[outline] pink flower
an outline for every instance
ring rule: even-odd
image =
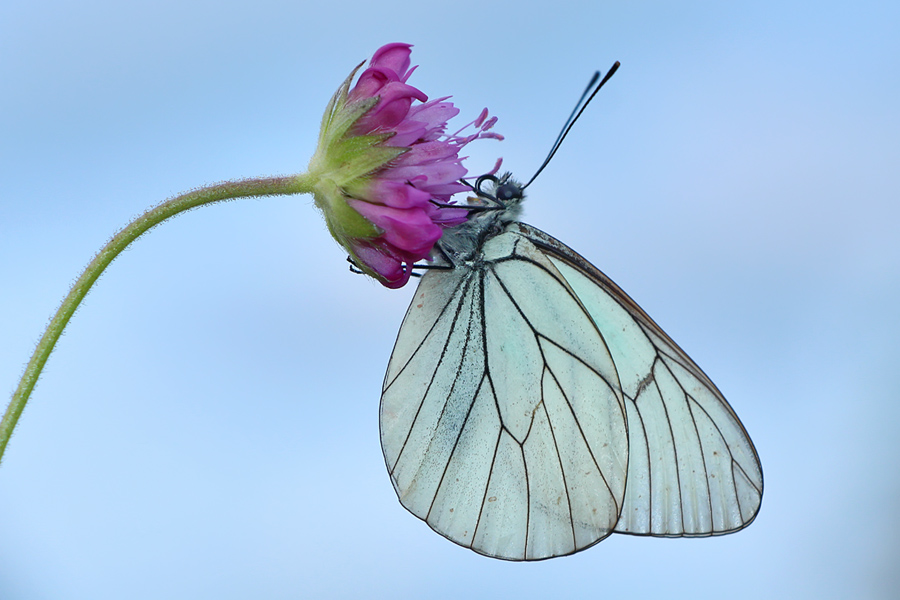
[[[322,210],[331,234],[348,251],[355,264],[389,288],[399,288],[407,283],[414,263],[430,259],[433,246],[440,238],[444,229],[466,221],[467,210],[438,207],[451,203],[451,195],[468,190],[460,181],[467,173],[459,153],[466,144],[480,138],[503,139],[500,135],[489,131],[497,118],[488,119],[486,108],[475,121],[453,134],[446,134],[448,120],[460,112],[446,97],[430,101],[423,92],[406,82],[415,69],[410,67],[410,44],[392,43],[378,49],[354,87],[349,89],[358,66],[335,94],[325,112],[317,150],[310,162],[309,173],[315,180],[315,203]],[[471,125],[475,132],[465,136],[460,134]]]

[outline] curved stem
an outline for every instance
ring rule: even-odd
[[[73,286],[47,327],[26,367],[18,386],[0,423],[0,461],[11,435],[48,358],[66,325],[85,296],[107,266],[130,244],[150,229],[176,214],[204,205],[242,197],[252,197],[308,193],[312,191],[311,182],[305,174],[292,176],[242,180],[225,182],[197,189],[166,201],[150,209],[120,231],[99,251]]]

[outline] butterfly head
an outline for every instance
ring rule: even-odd
[[[481,175],[472,187],[476,197],[470,197],[466,206],[469,211],[466,221],[457,225],[445,229],[438,245],[444,258],[454,265],[470,260],[479,253],[485,242],[492,237],[502,232],[505,226],[517,220],[521,212],[521,202],[524,198],[523,187],[507,173],[499,177],[493,174]]]
[[[490,174],[480,176],[476,181],[474,189],[479,198],[501,210],[514,209],[524,198],[524,186],[512,178],[510,173],[505,173],[500,177]]]

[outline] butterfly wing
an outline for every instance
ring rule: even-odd
[[[594,266],[558,240],[528,225],[514,224],[515,228],[545,253],[575,291],[597,325],[612,353],[625,401],[629,431],[629,462],[624,507],[615,531],[623,533],[674,537],[718,535],[737,531],[750,524],[759,510],[763,488],[763,477],[758,455],[743,425],[715,385],[631,298]]]
[[[612,534],[623,507],[628,457],[626,411],[612,355],[588,311],[546,254],[520,234],[505,232],[487,240],[480,259],[450,270],[429,271],[422,279],[399,332],[384,383],[381,408],[381,435],[386,464],[402,505],[448,539],[486,555],[513,560],[535,560],[574,553]]]
[[[762,473],[757,454],[743,426],[716,387],[696,365],[621,289],[573,250],[539,230],[518,222],[486,242],[481,257],[457,268],[430,272],[423,278],[402,324],[385,379],[381,408],[381,434],[386,463],[402,505],[448,539],[486,555],[513,560],[535,560],[577,552],[616,532],[663,536],[707,536],[740,530],[755,518],[762,496]]]

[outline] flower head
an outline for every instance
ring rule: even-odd
[[[460,135],[468,126],[453,134],[446,134],[448,120],[460,112],[446,97],[429,101],[424,92],[406,83],[415,68],[410,68],[410,44],[393,43],[383,46],[376,53],[351,90],[352,79],[362,64],[353,71],[334,95],[325,112],[316,152],[310,161],[309,174],[315,181],[314,201],[322,211],[332,236],[346,249],[357,266],[387,287],[399,288],[409,280],[412,264],[429,257],[444,228],[466,221],[467,210],[438,207],[451,203],[450,196],[469,189],[459,181],[467,172],[458,153],[467,143],[479,138],[503,138],[489,130],[497,120],[487,118],[486,108],[472,124],[476,132],[466,136]]]

